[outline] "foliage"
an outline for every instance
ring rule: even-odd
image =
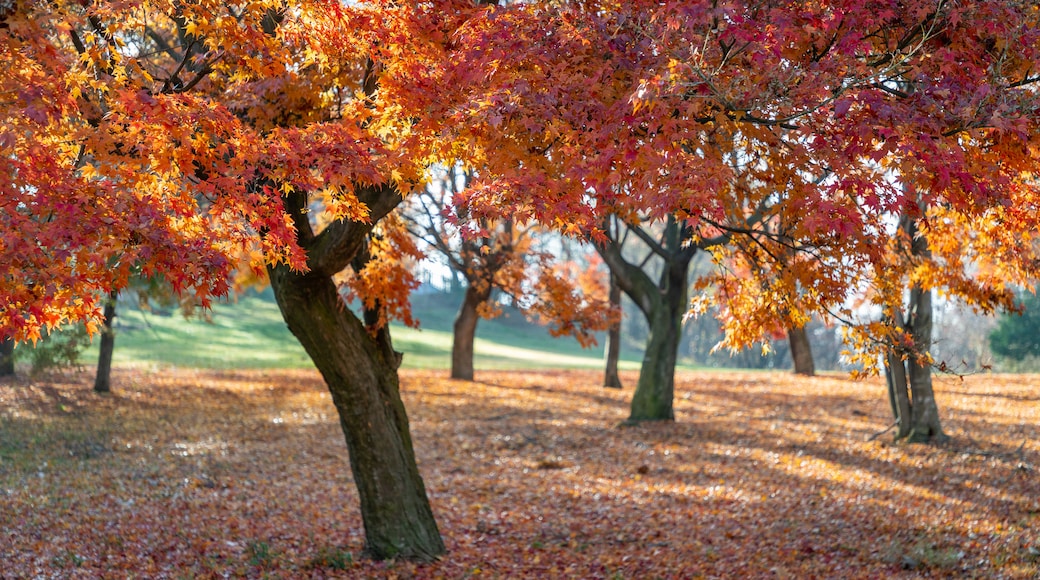
[[[31,365],[30,370],[31,374],[35,375],[49,371],[66,369],[80,365],[81,357],[90,344],[90,338],[85,327],[81,325],[74,325],[65,328],[52,330],[44,333],[39,341],[35,344],[27,344],[15,349],[16,358],[27,358]]]
[[[464,200],[472,183],[476,181],[475,173],[458,167],[436,169],[426,188],[413,194],[400,211],[409,231],[432,253],[438,256],[474,290],[473,294],[480,301],[475,306],[480,317],[490,319],[503,314],[499,299],[506,298],[513,304],[549,326],[553,336],[572,335],[584,346],[595,345],[594,332],[605,329],[618,316],[607,303],[605,285],[595,259],[581,268],[576,260],[566,258],[570,252],[553,252],[551,246],[567,245],[549,229],[537,223],[525,223],[508,216],[497,219],[471,216]]]
[[[880,381],[856,382],[831,376],[804,380],[781,373],[682,373],[677,376],[677,423],[615,428],[627,414],[627,394],[601,388],[600,371],[487,373],[482,383],[448,381],[441,372],[404,371],[402,387],[431,498],[450,552],[437,564],[375,563],[348,556],[362,550],[361,515],[342,507],[357,501],[334,407],[315,370],[204,371],[174,368],[155,372],[121,367],[114,378],[125,387],[107,398],[92,394],[89,372],[43,382],[20,379],[17,388],[0,388],[0,553],[7,576],[114,576],[272,577],[463,578],[475,575],[503,578],[647,578],[811,576],[860,578],[979,577],[1034,578],[1040,571],[1040,506],[1035,490],[1040,448],[1033,434],[1040,421],[1040,385],[1035,378],[997,375],[940,379],[937,389],[953,441],[941,447],[902,446],[868,438],[891,421]]]
[[[1033,293],[1024,293],[1021,297],[1021,301],[1017,310],[1002,317],[999,321],[997,328],[993,330],[989,337],[991,350],[995,355],[1008,358],[1017,361],[1021,361],[1027,357],[1040,355],[1040,299]]]
[[[815,315],[849,321],[860,362],[872,364],[878,351],[901,341],[900,331],[877,320],[901,301],[905,280],[955,296],[986,313],[1009,304],[1008,280],[1031,280],[1038,274],[1031,232],[1036,230],[1036,137],[1038,133],[1038,10],[1027,2],[878,2],[809,3],[640,2],[567,5],[495,11],[489,22],[508,22],[508,42],[498,26],[466,27],[456,44],[480,56],[461,64],[445,86],[463,95],[446,107],[472,122],[448,127],[467,144],[491,142],[479,150],[488,185],[475,189],[465,202],[492,215],[528,215],[568,230],[594,231],[605,211],[629,221],[674,216],[705,239],[726,232],[747,243],[714,248],[719,273],[705,283],[706,299],[724,306],[728,345],[742,348],[783,328],[800,326]],[[933,252],[929,259],[906,259],[891,223],[904,213],[917,221]],[[527,191],[556,191],[556,204],[528,203]],[[864,290],[871,309],[867,318],[856,308]]]

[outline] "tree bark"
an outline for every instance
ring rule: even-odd
[[[908,384],[908,380],[905,363],[900,356],[894,353],[889,353],[885,360],[885,368],[889,399],[897,429],[895,440],[904,439],[910,432],[910,421],[911,411]]]
[[[351,468],[358,490],[366,536],[365,553],[375,559],[401,558],[424,561],[435,559],[445,551],[416,463],[405,409],[400,396],[397,371],[401,356],[393,350],[388,328],[371,334],[365,324],[345,306],[332,277],[359,259],[368,259],[367,242],[374,225],[400,203],[401,197],[392,185],[356,187],[357,198],[370,209],[370,222],[335,221],[315,235],[308,218],[307,194],[296,190],[283,195],[283,205],[295,225],[300,246],[307,252],[308,273],[295,272],[285,265],[268,267],[270,282],[283,317],[324,378],[340,418],[349,453]]]
[[[490,285],[484,292],[471,284],[466,287],[462,303],[453,325],[453,340],[451,364],[451,378],[472,381],[474,377],[474,346],[476,329],[479,321],[478,306],[490,298]]]
[[[94,391],[100,393],[108,393],[111,389],[111,371],[114,348],[115,330],[114,326],[116,315],[116,303],[118,296],[118,291],[111,291],[104,305],[104,318],[99,347],[99,356],[94,386]]]
[[[606,333],[604,387],[620,389],[622,385],[618,368],[620,355],[621,329],[621,323],[620,318],[616,323],[612,324]],[[617,281],[616,276],[611,273],[609,289],[609,302],[612,308],[620,310],[621,298],[621,288]]]
[[[932,291],[915,284],[911,287],[906,318],[899,312],[894,323],[905,331],[909,332],[913,345],[913,351],[906,354],[904,362],[902,353],[892,351],[887,355],[886,364],[890,400],[897,424],[896,440],[904,439],[910,442],[936,442],[948,439],[942,429],[933,389],[930,362],[919,360],[918,355],[926,354],[930,351],[932,343],[933,316]],[[931,258],[926,238],[920,235],[915,220],[910,216],[904,214],[900,226],[909,239],[911,255],[917,258]]]
[[[942,430],[932,384],[931,365],[927,362],[921,363],[915,358],[909,358],[908,363],[912,401],[911,412],[911,427],[907,439],[911,442],[928,442],[944,440],[948,438]],[[911,327],[914,344],[920,352],[929,352],[932,344],[932,291],[914,287],[911,292]]]
[[[663,287],[648,316],[649,335],[635,392],[631,404],[629,423],[653,420],[674,420],[673,400],[674,396],[674,378],[681,335],[682,318],[687,306],[687,290],[686,283],[687,264],[671,264],[662,275],[662,279],[668,277],[668,284]]]
[[[278,304],[290,330],[302,344],[322,375],[331,393],[347,443],[353,477],[358,489],[366,535],[365,554],[376,559],[401,558],[425,561],[435,559],[445,551],[415,460],[406,412],[400,396],[397,370],[401,356],[392,349],[388,330],[384,329],[373,336],[361,321],[345,307],[331,278],[323,275],[294,273],[284,266],[270,268],[270,279]]]
[[[788,338],[795,374],[806,376],[814,376],[815,372],[814,362],[810,342],[805,327],[793,328],[788,330]]]
[[[5,339],[0,342],[0,376],[11,376],[15,374],[14,357],[14,339]]]

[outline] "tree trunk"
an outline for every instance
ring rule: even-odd
[[[930,362],[921,363],[915,358],[910,358],[907,364],[909,371],[911,394],[911,421],[910,432],[906,438],[911,442],[922,442],[941,441],[947,439],[941,427],[937,405],[934,396]],[[911,316],[910,323],[915,346],[921,352],[929,352],[932,344],[932,291],[916,287],[911,290]]]
[[[890,352],[886,361],[890,398],[898,427],[896,440],[905,439],[910,442],[925,442],[942,441],[948,438],[942,430],[932,384],[930,361],[919,359],[919,355],[926,355],[932,347],[932,291],[914,284],[910,291],[907,315],[904,320],[902,313],[897,313],[895,324],[910,333],[914,349],[903,362],[902,353]],[[909,239],[911,255],[917,258],[930,258],[930,250],[926,239],[919,234],[915,220],[910,216],[904,214],[900,226]]]
[[[621,288],[637,306],[647,319],[649,334],[636,388],[632,401],[628,424],[653,420],[674,420],[673,402],[674,390],[674,376],[681,336],[682,319],[687,307],[689,266],[699,247],[687,242],[692,234],[687,225],[669,217],[666,223],[661,243],[654,251],[664,259],[659,279],[656,283],[643,271],[643,266],[627,262],[622,255],[620,246],[616,241],[596,246]]]
[[[897,429],[895,437],[898,440],[906,437],[910,431],[910,421],[911,411],[906,364],[898,354],[890,353],[885,358],[885,368],[889,399]]]
[[[490,286],[487,291],[480,291],[471,283],[467,287],[453,326],[453,340],[451,364],[451,378],[472,381],[474,377],[474,347],[476,327],[479,321],[478,306],[490,298]]]
[[[620,319],[615,323],[611,325],[606,335],[605,354],[605,366],[604,387],[622,389],[618,366],[620,355],[621,329],[621,323]],[[609,301],[612,308],[619,309],[621,302],[621,289],[614,274],[610,274]]]
[[[814,362],[811,347],[805,327],[790,328],[787,334],[795,373],[799,375],[810,376],[814,376],[815,372]]]
[[[400,397],[397,371],[401,356],[393,350],[387,328],[372,336],[361,321],[344,306],[331,277],[322,275],[293,273],[286,265],[270,268],[271,284],[283,316],[290,330],[299,340],[321,373],[332,395],[348,447],[352,472],[359,493],[366,537],[365,554],[376,559],[401,558],[431,561],[445,552],[445,548],[436,525],[416,463],[405,409]]]
[[[118,291],[111,291],[104,305],[104,318],[99,347],[99,356],[94,386],[94,391],[100,393],[108,393],[111,389],[111,371],[114,348],[115,331],[114,326],[116,314],[116,303],[118,296]]]
[[[687,308],[687,276],[689,260],[677,260],[665,265],[658,292],[647,317],[649,334],[636,388],[631,404],[630,416],[627,422],[632,423],[650,420],[674,420],[673,402],[674,394],[674,377],[681,334],[682,318]]]
[[[15,374],[14,357],[14,339],[5,339],[0,342],[0,376],[11,376]]]

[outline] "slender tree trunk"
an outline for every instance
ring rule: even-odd
[[[682,318],[687,308],[687,274],[690,260],[678,260],[667,264],[661,278],[657,299],[653,300],[647,317],[649,335],[635,392],[632,399],[630,416],[627,422],[632,423],[650,420],[674,420],[673,402],[674,394],[674,378],[681,335]]]
[[[906,437],[910,432],[910,421],[911,411],[906,364],[898,354],[891,353],[886,356],[885,363],[885,368],[889,399],[897,429],[895,437],[898,440]]]
[[[911,413],[911,429],[907,437],[910,442],[922,442],[941,441],[948,438],[942,430],[932,384],[931,365],[926,361],[923,365],[915,358],[911,358],[908,362],[912,402]],[[910,322],[915,346],[922,352],[928,352],[932,344],[932,292],[915,287],[911,292],[911,318]]]
[[[6,339],[1,341],[0,342],[0,376],[10,376],[15,374],[14,359],[14,339]]]
[[[94,391],[100,393],[108,393],[111,389],[111,371],[113,354],[114,350],[116,306],[119,291],[111,291],[105,303],[103,326],[100,339],[99,356],[94,386]]]
[[[788,337],[793,364],[795,373],[800,375],[809,376],[814,376],[815,372],[814,362],[808,335],[804,326],[797,328],[792,328],[788,330]]]
[[[479,321],[478,306],[490,297],[490,287],[485,291],[481,291],[471,283],[467,287],[453,326],[453,342],[451,364],[451,378],[472,381],[474,377],[474,346],[476,329]]]
[[[397,371],[401,356],[393,350],[386,328],[373,337],[361,321],[345,307],[331,278],[327,276],[294,273],[283,265],[270,269],[271,283],[279,306],[289,328],[302,344],[321,373],[332,395],[348,447],[352,472],[358,489],[366,536],[366,553],[376,559],[399,558],[429,561],[444,553],[445,548],[436,525],[416,463],[405,409],[400,397]]]
[[[622,389],[618,366],[620,355],[621,323],[620,319],[615,323],[611,325],[606,335],[605,354],[605,366],[604,387]],[[621,288],[615,275],[610,274],[609,301],[612,308],[619,309],[621,302]]]

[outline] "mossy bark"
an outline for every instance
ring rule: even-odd
[[[400,356],[392,350],[388,332],[370,333],[362,322],[344,307],[333,280],[324,276],[300,275],[283,266],[271,270],[271,281],[277,301],[289,328],[304,347],[326,382],[338,413],[347,444],[353,476],[359,492],[366,537],[365,553],[376,559],[401,558],[430,561],[444,553],[445,548],[438,531],[415,460],[407,416],[400,396],[397,370]]]
[[[673,420],[674,377],[681,335],[682,318],[688,306],[688,274],[691,261],[699,248],[687,242],[690,236],[689,227],[670,217],[666,222],[659,247],[655,250],[664,260],[656,283],[644,270],[643,266],[626,262],[617,243],[608,243],[597,248],[614,275],[620,287],[645,315],[649,328],[649,335],[627,423],[660,420]]]
[[[307,252],[309,272],[297,272],[284,265],[268,267],[270,282],[283,318],[321,373],[332,396],[348,448],[351,468],[358,490],[365,529],[365,553],[375,559],[400,558],[423,561],[433,560],[445,552],[415,459],[406,412],[400,395],[398,373],[401,355],[393,350],[388,327],[370,333],[370,320],[363,321],[345,306],[332,276],[349,265],[367,260],[367,244],[373,225],[400,203],[400,195],[390,186],[356,187],[357,198],[369,208],[371,222],[334,221],[316,235],[308,220],[307,194],[296,191],[283,196],[283,203],[296,228],[298,244]],[[375,313],[366,310],[366,319]]]

